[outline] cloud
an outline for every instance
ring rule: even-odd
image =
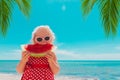
[[[58,60],[120,60],[120,52],[119,54],[120,50],[120,46],[116,45],[105,45],[105,44],[101,46],[97,45],[98,46],[94,45],[96,46],[81,46],[83,47],[79,46],[75,47],[77,46],[71,46],[69,47],[65,45],[67,44],[57,44],[59,43],[55,44],[59,47],[55,50],[55,52],[57,56]],[[21,59],[21,49],[15,49],[13,48],[8,50],[7,49],[5,50],[1,50],[0,52],[1,56],[0,54],[0,61],[1,59],[3,60],[7,60],[5,59],[9,60],[13,59],[11,60],[17,60]]]
[[[55,51],[57,56],[59,60],[120,60],[120,56],[119,58],[120,54],[120,53],[113,53],[115,54],[111,53],[80,53],[76,51],[72,51],[72,52],[69,50],[57,50]]]
[[[7,51],[3,50],[5,51],[0,51],[1,56],[0,54],[0,60],[19,60],[21,57],[21,50],[17,49],[19,50],[5,50]]]
[[[116,50],[120,50],[120,46],[116,46],[115,48]]]

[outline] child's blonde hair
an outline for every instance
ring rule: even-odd
[[[50,37],[52,38],[52,42],[55,38],[55,36],[53,32],[48,25],[40,25],[42,26],[38,26],[33,30],[32,35],[32,39],[31,40],[34,44],[34,39],[36,34],[37,34],[38,31],[41,32],[39,31],[44,30],[51,35]],[[44,33],[43,32],[43,34],[44,34]]]

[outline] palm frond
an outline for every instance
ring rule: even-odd
[[[120,0],[100,0],[99,4],[100,2],[99,7],[100,5],[100,10],[103,26],[104,24],[104,29],[107,36],[108,37],[111,32],[113,35],[116,35],[118,27],[119,20],[120,14],[120,10],[119,12],[120,8]]]
[[[5,36],[8,29],[8,24],[9,26],[10,22],[12,11],[12,4],[13,6],[12,0],[0,0],[0,32],[1,32],[3,36]]]
[[[89,14],[97,0],[82,0],[82,8],[83,16],[85,16]]]
[[[30,6],[31,0],[15,0],[15,1],[18,5],[20,10],[21,10],[24,15],[28,17],[30,13],[31,5]]]

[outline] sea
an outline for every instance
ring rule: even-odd
[[[103,60],[59,60],[58,63],[59,61],[60,68],[60,72],[56,75],[55,76],[55,80],[120,80],[120,60],[116,61],[118,60],[107,60],[109,61]],[[19,60],[0,60],[0,80],[20,80],[21,76],[21,74],[17,73],[16,70],[16,65],[18,64]]]

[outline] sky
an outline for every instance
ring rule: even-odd
[[[120,34],[119,28],[118,27],[118,32],[116,36],[115,37],[109,36],[109,38],[106,37],[104,31],[103,26],[101,22],[99,10],[97,5],[95,5],[93,9],[89,15],[86,18],[82,16],[81,7],[80,9],[81,4],[80,0],[32,0],[31,5],[32,6],[29,18],[25,17],[20,11],[17,5],[14,6],[12,18],[7,34],[5,38],[4,39],[2,35],[0,35],[0,60],[17,60],[21,59],[21,49],[20,45],[25,44],[30,44],[31,37],[32,31],[33,31],[35,27],[42,25],[49,25],[55,34],[56,38],[54,42],[54,45],[58,48],[55,50],[58,60],[120,60]]]

